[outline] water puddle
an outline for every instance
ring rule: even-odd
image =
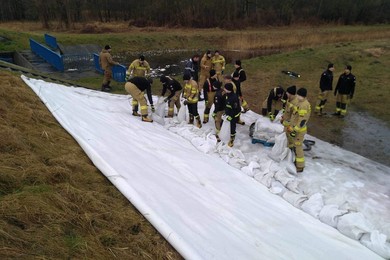
[[[356,111],[352,111],[350,110],[344,119],[346,123],[342,131],[342,143],[341,145],[344,149],[352,151],[363,156],[379,162],[388,166],[390,166],[390,129],[385,123],[373,117],[366,112]]]

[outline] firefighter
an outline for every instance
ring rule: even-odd
[[[242,113],[247,113],[245,112],[249,111],[249,107],[247,103],[244,99],[242,95],[242,89],[243,85],[242,83],[247,79],[245,70],[242,68],[241,64],[241,60],[236,60],[234,66],[235,66],[235,73],[236,71],[238,75],[238,79],[241,84],[240,93],[237,93],[239,97],[241,105],[243,109]],[[234,72],[233,72],[232,76],[233,76]]]
[[[239,73],[236,71],[234,71],[233,74],[233,78],[231,80],[234,85],[233,86],[234,91],[239,98],[240,102],[240,110],[241,108],[241,101],[240,97],[242,97],[241,87],[241,83],[239,79]],[[240,119],[240,117],[239,116],[237,123],[243,125],[245,125],[245,122]],[[234,87],[235,85],[235,89]]]
[[[231,83],[226,83],[224,87],[224,91],[226,92],[225,107],[225,114],[227,115],[227,119],[230,123],[230,139],[228,143],[228,147],[233,147],[236,134],[236,124],[238,121],[239,117],[241,113],[241,108],[239,103],[239,99],[236,93],[234,93],[233,88],[233,84]]]
[[[168,103],[168,118],[172,118],[174,114],[174,106],[176,106],[178,112],[181,106],[180,103],[180,96],[182,91],[182,87],[180,83],[176,80],[168,76],[162,76],[160,77],[160,81],[163,85],[162,94],[161,94],[163,97],[168,89],[170,91],[170,95],[163,100]]]
[[[222,83],[218,81],[217,76],[215,70],[210,70],[210,76],[204,83],[203,87],[203,91],[205,99],[205,106],[203,122],[204,124],[208,122],[209,120],[209,116],[210,110],[214,102],[214,98],[216,90],[216,85],[218,85],[220,89]]]
[[[190,119],[189,120],[189,124],[193,124],[194,122],[194,117],[196,120],[196,126],[199,128],[203,127],[202,126],[197,106],[198,104],[198,94],[199,92],[197,82],[192,79],[191,78],[189,74],[184,74],[183,78],[184,84],[185,82],[183,96],[185,100],[183,104],[188,106],[189,115]]]
[[[315,113],[320,116],[326,114],[322,111],[327,101],[328,95],[331,90],[332,92],[333,86],[333,76],[334,66],[331,62],[326,69],[321,75],[319,88],[320,88],[315,109]]]
[[[219,137],[219,133],[221,129],[222,121],[222,116],[225,112],[225,100],[226,98],[221,86],[223,84],[214,84],[213,87],[215,89],[214,102],[214,110],[212,115],[215,121],[216,135],[217,142],[220,142],[221,140]]]
[[[106,45],[102,51],[100,52],[99,59],[99,63],[100,67],[104,70],[104,75],[101,90],[104,91],[111,91],[110,83],[112,76],[112,66],[117,65],[119,65],[119,63],[114,61],[110,53],[111,51],[111,47],[110,45]]]
[[[191,79],[198,83],[199,77],[199,62],[200,56],[197,54],[196,54],[185,64],[184,74],[189,74],[191,77]]]
[[[212,64],[212,68],[215,70],[219,81],[222,82],[223,80],[223,72],[225,68],[225,59],[220,53],[217,49],[214,53],[214,55],[211,59]]]
[[[270,92],[268,96],[264,101],[262,105],[262,114],[263,116],[267,116],[267,114],[271,121],[273,121],[278,113],[284,106],[285,101],[286,99],[286,95],[283,88],[280,86],[273,88]]]
[[[282,117],[280,121],[284,127],[284,131],[286,135],[288,142],[288,148],[292,149],[294,146],[293,137],[289,134],[287,130],[291,124],[291,119],[292,115],[296,108],[298,103],[298,99],[296,96],[296,86],[294,85],[289,87],[288,87],[286,91],[287,99],[284,112]]]
[[[353,97],[354,94],[356,81],[356,77],[351,73],[352,67],[349,65],[347,65],[343,74],[341,74],[338,80],[334,93],[335,97],[337,94],[336,101],[336,111],[333,115],[339,116],[340,118],[344,118],[347,112],[347,105]]]
[[[149,63],[145,60],[145,56],[144,55],[140,55],[138,59],[136,59],[131,63],[126,72],[126,79],[127,81],[130,77],[137,76],[142,77],[146,77],[149,75],[150,71],[150,67]]]
[[[125,90],[131,95],[133,99],[132,104],[133,113],[131,114],[134,116],[142,116],[142,121],[147,122],[153,122],[153,120],[148,117],[148,108],[147,101],[145,97],[145,90],[147,95],[149,102],[151,106],[152,112],[154,112],[154,108],[151,90],[152,79],[147,79],[143,77],[136,76],[128,80],[128,81],[125,85]],[[140,103],[141,114],[138,113],[138,106]]]
[[[303,147],[303,143],[304,137],[307,132],[307,123],[310,117],[311,109],[310,104],[306,98],[307,94],[307,90],[304,88],[299,88],[296,94],[297,96],[297,103],[296,107],[293,111],[291,118],[291,123],[287,128],[287,132],[293,140],[293,150],[295,153],[295,164],[297,172],[303,172],[305,165],[305,161]]]
[[[203,56],[200,62],[200,70],[199,83],[198,81],[199,86],[200,96],[202,96],[203,87],[206,80],[206,79],[210,78],[210,71],[212,66],[211,59],[212,55],[210,50],[208,50]]]

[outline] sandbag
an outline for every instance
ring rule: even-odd
[[[349,211],[345,210],[339,209],[338,205],[332,204],[330,205],[325,205],[321,210],[319,214],[319,217],[320,221],[333,227],[336,228],[338,223],[339,217],[340,217],[348,212]]]
[[[324,205],[323,198],[322,200],[322,196],[320,193],[316,193],[311,196],[310,196],[308,200],[303,203],[301,207],[302,209],[302,210],[316,218],[318,218],[318,216],[320,212]]]
[[[221,129],[219,135],[220,139],[225,143],[228,143],[230,139],[230,122],[225,118],[224,117]]]
[[[370,222],[369,224],[361,212],[355,212],[353,213],[346,214],[340,217],[337,225],[337,229],[342,233],[347,236],[356,240],[359,240],[365,233],[369,233],[372,228]]]
[[[179,122],[185,122],[186,120],[187,107],[182,103],[184,102],[181,102],[181,107],[178,112],[177,118]]]

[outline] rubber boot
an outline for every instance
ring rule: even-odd
[[[209,114],[204,114],[203,124],[204,124],[208,123],[209,119]]]
[[[202,126],[201,119],[200,121],[200,117],[199,114],[196,118],[196,123],[197,121],[196,126],[199,128],[203,127]]]
[[[234,146],[234,142],[235,138],[234,136],[231,136],[229,141],[228,144],[229,147],[233,147]]]
[[[134,106],[133,105],[133,110],[132,115],[135,116],[141,116],[138,112],[138,105]]]
[[[189,122],[187,123],[192,124],[194,123],[194,116],[193,115],[189,115]]]
[[[268,110],[264,108],[262,108],[262,114],[263,116],[267,116],[268,113],[267,112]]]
[[[154,121],[147,116],[148,115],[143,115],[142,117],[142,121],[145,122],[152,122]]]
[[[245,125],[245,122],[240,119],[240,118],[239,116],[237,123],[241,125]]]

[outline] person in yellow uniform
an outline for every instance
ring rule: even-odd
[[[303,145],[304,137],[307,132],[307,123],[310,117],[311,111],[311,106],[309,102],[306,98],[307,94],[307,90],[304,88],[300,88],[297,92],[297,97],[298,101],[295,109],[292,114],[291,121],[291,125],[287,127],[287,132],[293,139],[294,148],[293,149],[295,153],[295,164],[297,172],[303,172],[305,165],[305,160],[304,156]]]
[[[202,97],[202,93],[204,84],[206,80],[206,79],[210,78],[210,70],[212,69],[212,65],[211,58],[212,57],[211,52],[209,49],[203,56],[201,59],[200,64],[200,72],[198,86],[199,84],[200,97]]]
[[[289,87],[288,87],[286,91],[287,99],[284,112],[280,120],[280,121],[284,127],[284,131],[286,135],[288,142],[288,148],[293,148],[294,146],[294,140],[292,136],[287,132],[287,130],[291,124],[291,121],[292,115],[296,108],[298,103],[298,99],[296,96],[296,86],[294,85]]]
[[[144,55],[140,55],[140,57],[139,58],[134,60],[130,65],[127,71],[126,72],[126,80],[127,80],[131,77],[135,76],[146,77],[149,75],[150,71],[150,66],[148,62],[145,59]]]
[[[111,51],[111,47],[110,45],[106,45],[102,51],[100,52],[99,59],[99,63],[100,67],[104,70],[104,76],[101,89],[103,91],[109,91],[111,90],[110,83],[112,76],[112,67],[115,65],[119,65],[119,63],[114,61],[110,53]]]
[[[153,103],[152,95],[151,90],[152,79],[147,79],[143,77],[133,77],[126,82],[125,86],[125,90],[131,95],[133,99],[132,104],[133,116],[142,116],[142,121],[147,122],[153,122],[153,120],[148,117],[148,108],[147,101],[145,97],[145,91],[146,93],[153,113],[155,110]],[[141,114],[138,113],[138,106],[140,104]]]
[[[212,65],[212,70],[213,68],[216,72],[218,80],[221,82],[223,81],[223,72],[225,68],[225,59],[220,53],[217,49],[214,53],[214,55],[211,59]]]
[[[203,127],[202,126],[197,106],[198,104],[199,92],[198,85],[195,80],[191,79],[191,76],[188,74],[184,74],[183,78],[184,84],[184,91],[183,96],[186,100],[182,103],[188,107],[189,115],[189,124],[193,124],[194,123],[194,119],[196,119],[196,126],[199,128]]]

